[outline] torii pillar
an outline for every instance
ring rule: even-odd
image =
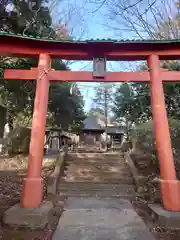
[[[24,185],[23,192],[21,200],[21,206],[25,208],[37,208],[40,206],[43,194],[43,180],[41,175],[42,173],[42,163],[44,151],[44,139],[45,135],[46,119],[48,100],[49,81],[48,76],[48,72],[51,66],[51,60],[49,54],[40,54],[38,66],[37,70],[36,93],[34,107],[31,136],[30,144],[29,155],[28,171],[27,176],[24,180]]]
[[[148,64],[150,75],[150,88],[151,92],[152,112],[154,123],[155,136],[156,140],[156,145],[158,156],[160,167],[160,177],[161,191],[162,201],[165,209],[172,211],[180,211],[180,186],[179,182],[176,177],[176,173],[175,168],[171,143],[169,128],[166,109],[164,96],[163,85],[160,73],[160,61],[158,55],[151,55],[148,59]]]

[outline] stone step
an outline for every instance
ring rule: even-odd
[[[91,183],[87,185],[88,184],[82,183],[62,183],[59,185],[58,192],[62,196],[69,196],[67,197],[73,196],[90,197],[90,196],[106,198],[121,198],[134,199],[136,196],[133,185],[122,185],[118,184],[114,185],[110,184],[96,184],[98,183],[93,184]]]
[[[80,165],[68,164],[70,165],[65,165],[65,171],[77,171],[82,172],[80,171],[89,172],[97,172],[101,173],[106,172],[117,173],[121,173],[125,172],[126,173],[130,172],[129,168],[127,167],[112,166],[106,165],[103,166],[99,165]]]
[[[124,199],[133,200],[136,198],[136,195],[132,194],[124,193],[118,193],[102,192],[98,192],[100,191],[94,192],[88,192],[87,190],[87,192],[69,191],[64,191],[59,193],[59,196],[68,197],[93,197],[105,199],[114,198],[120,198]]]
[[[125,160],[117,160],[105,159],[107,160],[103,159],[105,160],[88,159],[78,158],[79,159],[73,158],[75,159],[67,159],[66,162],[70,162],[71,163],[75,162],[82,163],[96,163],[94,162],[101,164],[113,164],[111,163],[123,165],[127,164],[123,161]]]
[[[94,153],[79,153],[81,154],[77,153],[70,153],[69,156],[69,158],[90,158],[105,159],[109,158],[113,159],[117,159],[122,158],[123,160],[124,156],[122,155],[117,155],[119,154],[113,155],[98,154]]]
[[[101,160],[104,159],[114,159],[112,160],[124,159],[124,156],[122,155],[113,155],[115,156],[111,155],[113,156],[109,155],[105,155],[101,154],[98,155],[94,153],[86,153],[88,154],[80,153],[82,154],[76,153],[70,153],[68,156],[68,158],[79,158],[90,159],[94,159],[96,158]]]
[[[107,165],[111,166],[124,167],[128,167],[128,165],[124,162],[116,161],[118,162],[113,161],[115,162],[111,161],[104,161],[88,160],[75,160],[69,161],[69,160],[64,163],[67,165],[71,164],[80,165],[95,165],[104,166],[102,165],[109,166]]]
[[[118,157],[114,157],[108,156],[110,157],[101,156],[97,157],[99,156],[69,156],[68,159],[82,159],[86,160],[90,159],[88,160],[104,161],[109,160],[113,161],[117,161],[121,160],[124,161],[124,158],[120,156]]]
[[[130,184],[128,183],[133,184],[133,179],[131,178],[105,178],[99,177],[95,178],[89,177],[88,178],[82,177],[77,177],[71,176],[73,177],[65,176],[67,177],[62,177],[63,180],[67,182],[87,182],[85,183],[94,182],[101,183],[118,184],[127,184],[125,183]]]
[[[83,170],[79,169],[74,170],[76,169],[71,170],[67,169],[69,170],[64,171],[64,175],[69,176],[69,175],[72,176],[87,177],[85,176],[94,177],[100,177],[107,178],[105,177],[109,178],[116,177],[114,178],[128,177],[132,177],[131,173],[128,171],[125,172],[125,171],[114,172],[110,171],[103,171],[99,170],[101,171],[96,170],[98,171],[92,170],[93,171],[88,170],[88,171],[81,169]]]
[[[101,192],[98,188],[98,190],[93,190],[89,189],[91,190],[85,189],[87,190],[81,189],[83,190],[78,189],[74,190],[70,189],[60,189],[59,188],[58,193],[69,193],[74,194],[72,193],[76,194],[77,193],[79,195],[83,194],[84,195],[89,195],[87,194],[92,195],[90,194],[95,195],[102,195],[111,197],[112,196],[116,196],[131,195],[135,196],[136,194],[135,192],[131,192],[121,191],[121,192],[101,190]]]
[[[75,169],[77,168],[66,168],[65,171],[66,173],[69,172],[76,174],[94,174],[92,173],[97,174],[114,175],[118,174],[116,175],[127,175],[131,176],[131,174],[129,170],[128,169],[118,170],[120,169],[107,170],[109,169],[103,170],[105,169],[97,168],[97,170],[94,166],[91,170],[91,168],[83,167],[78,167],[80,168]]]
[[[93,153],[104,154],[104,151],[102,150],[97,149],[93,149],[87,148],[89,149],[75,149],[74,148],[73,153]]]
[[[99,163],[79,163],[79,164],[75,162],[69,163],[71,162],[66,162],[65,165],[66,169],[67,167],[76,168],[90,168],[105,169],[103,170],[107,169],[110,170],[108,169],[112,169],[112,171],[114,170],[115,172],[115,169],[123,170],[127,169],[125,170],[129,170],[129,167],[126,165],[122,165],[124,166],[117,164],[112,164],[114,163],[110,164],[102,163],[103,164]]]
[[[84,178],[88,179],[87,178],[91,179],[92,177],[92,179],[96,178],[103,179],[122,179],[127,178],[125,179],[132,178],[132,176],[130,175],[124,174],[126,175],[121,174],[123,175],[119,174],[104,174],[103,172],[101,173],[90,173],[80,174],[82,173],[76,174],[72,173],[69,171],[70,172],[65,172],[67,173],[63,176],[70,177],[80,178]]]
[[[112,175],[114,174],[110,175],[105,175],[101,174],[100,176],[100,174],[88,175],[89,174],[83,175],[75,175],[68,172],[67,174],[62,177],[64,178],[68,178],[83,179],[96,180],[94,179],[107,180],[112,180],[110,179],[120,180],[118,181],[125,179],[125,180],[129,180],[133,178],[130,176]]]
[[[95,158],[99,158],[101,159],[106,158],[110,158],[114,159],[123,158],[124,156],[124,154],[111,154],[95,153],[96,152],[92,153],[93,152],[86,153],[88,152],[84,153],[80,153],[76,152],[78,153],[69,153],[69,157],[79,157],[84,158],[82,157]]]
[[[117,172],[122,171],[120,172],[125,171],[129,171],[129,170],[128,166],[124,165],[126,166],[113,165],[103,164],[86,164],[88,165],[82,164],[78,165],[74,163],[68,164],[66,162],[65,167],[68,168],[70,171],[70,169],[74,169],[78,168],[83,169],[83,168],[92,169],[96,169],[102,171],[108,171]]]
[[[127,190],[128,191],[134,191],[134,185],[132,184],[113,184],[95,183],[88,183],[90,184],[85,183],[67,182],[61,180],[59,185],[58,189],[68,189],[75,190],[79,189],[84,190],[101,190],[106,191],[104,190],[111,191],[119,192]]]
[[[123,161],[125,160],[121,160],[113,161],[110,159],[107,160],[103,159],[105,160],[87,159],[79,158],[77,159],[67,159],[66,162],[69,163],[73,163],[84,164],[89,163],[93,164],[91,163],[106,164],[110,164],[108,165],[114,164],[122,166],[126,165],[127,164]]]
[[[72,164],[81,165],[81,164],[84,165],[98,165],[103,166],[101,165],[109,166],[107,165],[112,166],[127,167],[126,163],[124,162],[116,161],[118,162],[113,161],[115,162],[111,161],[103,161],[89,160],[85,160],[77,159],[79,160],[74,160],[70,161],[68,160],[66,161],[66,165]]]
[[[85,169],[85,171],[94,171],[92,170],[96,171],[107,172],[105,171],[112,172],[130,172],[129,167],[125,166],[124,167],[115,165],[108,165],[92,164],[75,164],[71,163],[73,164],[65,164],[65,170],[70,169],[68,170],[77,169],[81,170]]]

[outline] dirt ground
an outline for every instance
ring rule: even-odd
[[[47,227],[43,230],[38,230],[34,231],[31,229],[23,228],[19,229],[15,228],[11,228],[4,224],[2,220],[4,212],[10,207],[19,202],[21,194],[23,182],[23,179],[26,173],[27,169],[27,164],[28,160],[27,156],[18,155],[14,157],[8,158],[10,157],[0,157],[0,220],[1,218],[0,225],[0,239],[7,240],[39,240],[41,239],[46,240],[51,239],[51,236],[55,228],[63,209],[61,206],[63,205],[63,201],[61,202],[54,199],[49,199],[53,202],[54,206],[52,210],[49,214],[49,222]],[[43,161],[43,176],[45,183],[44,191],[45,199],[47,199],[46,192],[46,187],[47,177],[53,170],[55,162],[52,158],[48,158]]]
[[[138,214],[143,220],[146,225],[149,229],[152,234],[154,235],[155,239],[160,240],[179,240],[180,238],[180,230],[173,230],[165,228],[162,227],[158,225],[152,217],[150,210],[148,209],[147,202],[145,202],[139,199],[140,200],[132,201],[132,203],[135,209]]]
[[[132,203],[138,214],[143,220],[149,229],[157,240],[179,240],[180,238],[180,230],[174,230],[168,229],[158,225],[154,219],[153,219],[150,211],[147,204],[155,202],[156,203],[161,204],[160,189],[159,183],[155,182],[151,182],[154,178],[159,178],[159,170],[158,166],[154,164],[151,160],[147,161],[147,158],[142,158],[141,156],[140,162],[138,158],[138,157],[135,159],[131,156],[134,161],[136,167],[138,171],[139,175],[143,176],[146,180],[144,184],[144,188],[148,189],[148,194],[149,192],[150,197],[147,201],[147,199],[139,198],[138,197],[136,201],[132,201]],[[179,174],[180,177],[179,165],[177,169],[176,167],[177,175],[178,176]],[[140,164],[136,164],[139,162]],[[146,165],[147,163],[148,162],[148,165]]]

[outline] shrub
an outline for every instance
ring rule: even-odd
[[[30,137],[31,133],[31,129],[23,127],[19,127],[14,129],[9,133],[8,137],[9,139],[7,146],[7,147],[9,154],[27,153],[28,153],[29,149]]]
[[[152,156],[152,161],[156,164],[158,164],[157,151],[156,153],[155,144],[155,137],[153,129],[153,121],[151,120],[147,122],[139,125],[133,130],[132,135],[133,139],[135,136],[136,140],[136,149],[137,149],[145,153],[150,153]],[[169,121],[169,126],[171,138],[172,145],[175,162],[177,164],[179,163],[180,165],[180,121],[176,120],[177,119],[170,118]]]

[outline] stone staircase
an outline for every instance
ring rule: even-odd
[[[131,174],[122,154],[117,152],[110,153],[110,152],[105,153],[95,152],[81,152],[69,153],[65,168],[64,176],[61,177],[60,182],[58,188],[58,192],[60,196],[73,197],[87,197],[110,198],[115,198],[134,199],[136,196],[134,189],[133,180]]]

